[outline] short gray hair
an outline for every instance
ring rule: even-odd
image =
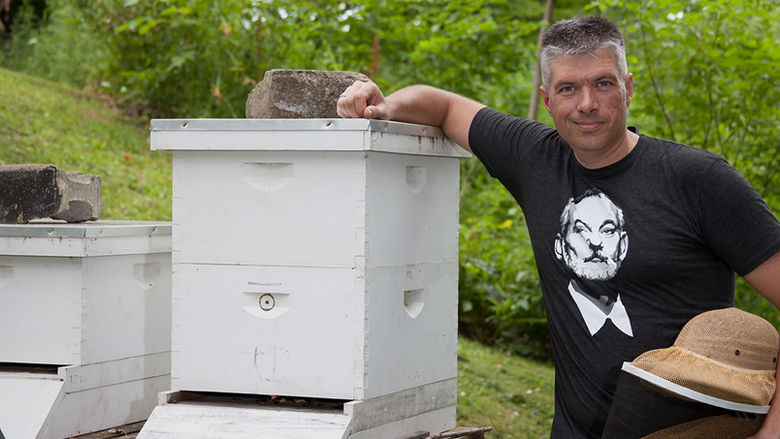
[[[546,88],[550,86],[550,63],[555,59],[561,56],[574,54],[579,55],[587,54],[592,55],[601,50],[608,50],[614,54],[620,82],[623,83],[627,75],[627,67],[624,42],[622,34],[615,24],[604,18],[592,16],[578,17],[567,20],[559,21],[543,32],[540,53],[540,65],[543,83]]]

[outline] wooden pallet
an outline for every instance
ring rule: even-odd
[[[72,439],[114,439],[112,438],[131,439],[136,438],[146,421],[141,421],[112,428],[82,435],[71,438]]]
[[[477,428],[463,427],[457,427],[453,429],[431,437],[427,432],[421,432],[417,434],[398,439],[483,439],[486,433],[492,430],[490,427]],[[70,439],[135,439],[146,421],[142,421],[79,436]]]

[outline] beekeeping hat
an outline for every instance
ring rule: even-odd
[[[641,439],[710,439],[714,438],[723,439],[744,439],[758,432],[764,420],[764,416],[756,416],[752,417],[744,416],[736,416],[732,414],[723,414],[721,415],[703,418],[670,427],[642,437]]]
[[[687,399],[731,410],[754,413],[766,413],[776,388],[775,375],[778,351],[779,335],[773,326],[761,317],[733,308],[728,308],[705,312],[694,317],[685,325],[671,347],[644,352],[629,363],[624,363],[623,370],[665,391]]]

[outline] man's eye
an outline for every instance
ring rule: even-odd
[[[564,86],[566,87],[562,87],[560,90],[561,93],[569,93],[574,91],[574,87],[572,86]]]
[[[602,228],[601,231],[602,234],[610,236],[616,233],[616,229],[612,227],[604,227],[606,228]]]
[[[587,230],[584,227],[580,226],[576,226],[574,229],[575,233],[580,234],[581,234]]]
[[[598,87],[605,88],[610,86],[613,84],[609,81],[601,81],[597,83]]]

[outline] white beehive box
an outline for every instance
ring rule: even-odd
[[[23,225],[0,225],[0,391],[0,427],[8,439],[23,438],[62,438],[145,419],[156,403],[156,394],[170,387],[170,322],[171,224],[164,222],[103,221],[78,224],[41,221]],[[25,374],[26,369],[39,371],[42,364],[50,374]]]
[[[152,120],[151,149],[173,151],[173,326],[172,389],[363,400],[440,382],[450,382],[453,396],[456,382],[459,158],[469,155],[442,136],[440,129],[394,122],[359,120]]]
[[[46,223],[19,225],[0,225],[0,306],[0,363],[34,363],[56,365],[73,365],[88,364],[146,354],[170,351],[170,295],[169,290],[171,223],[100,221],[84,224]]]

